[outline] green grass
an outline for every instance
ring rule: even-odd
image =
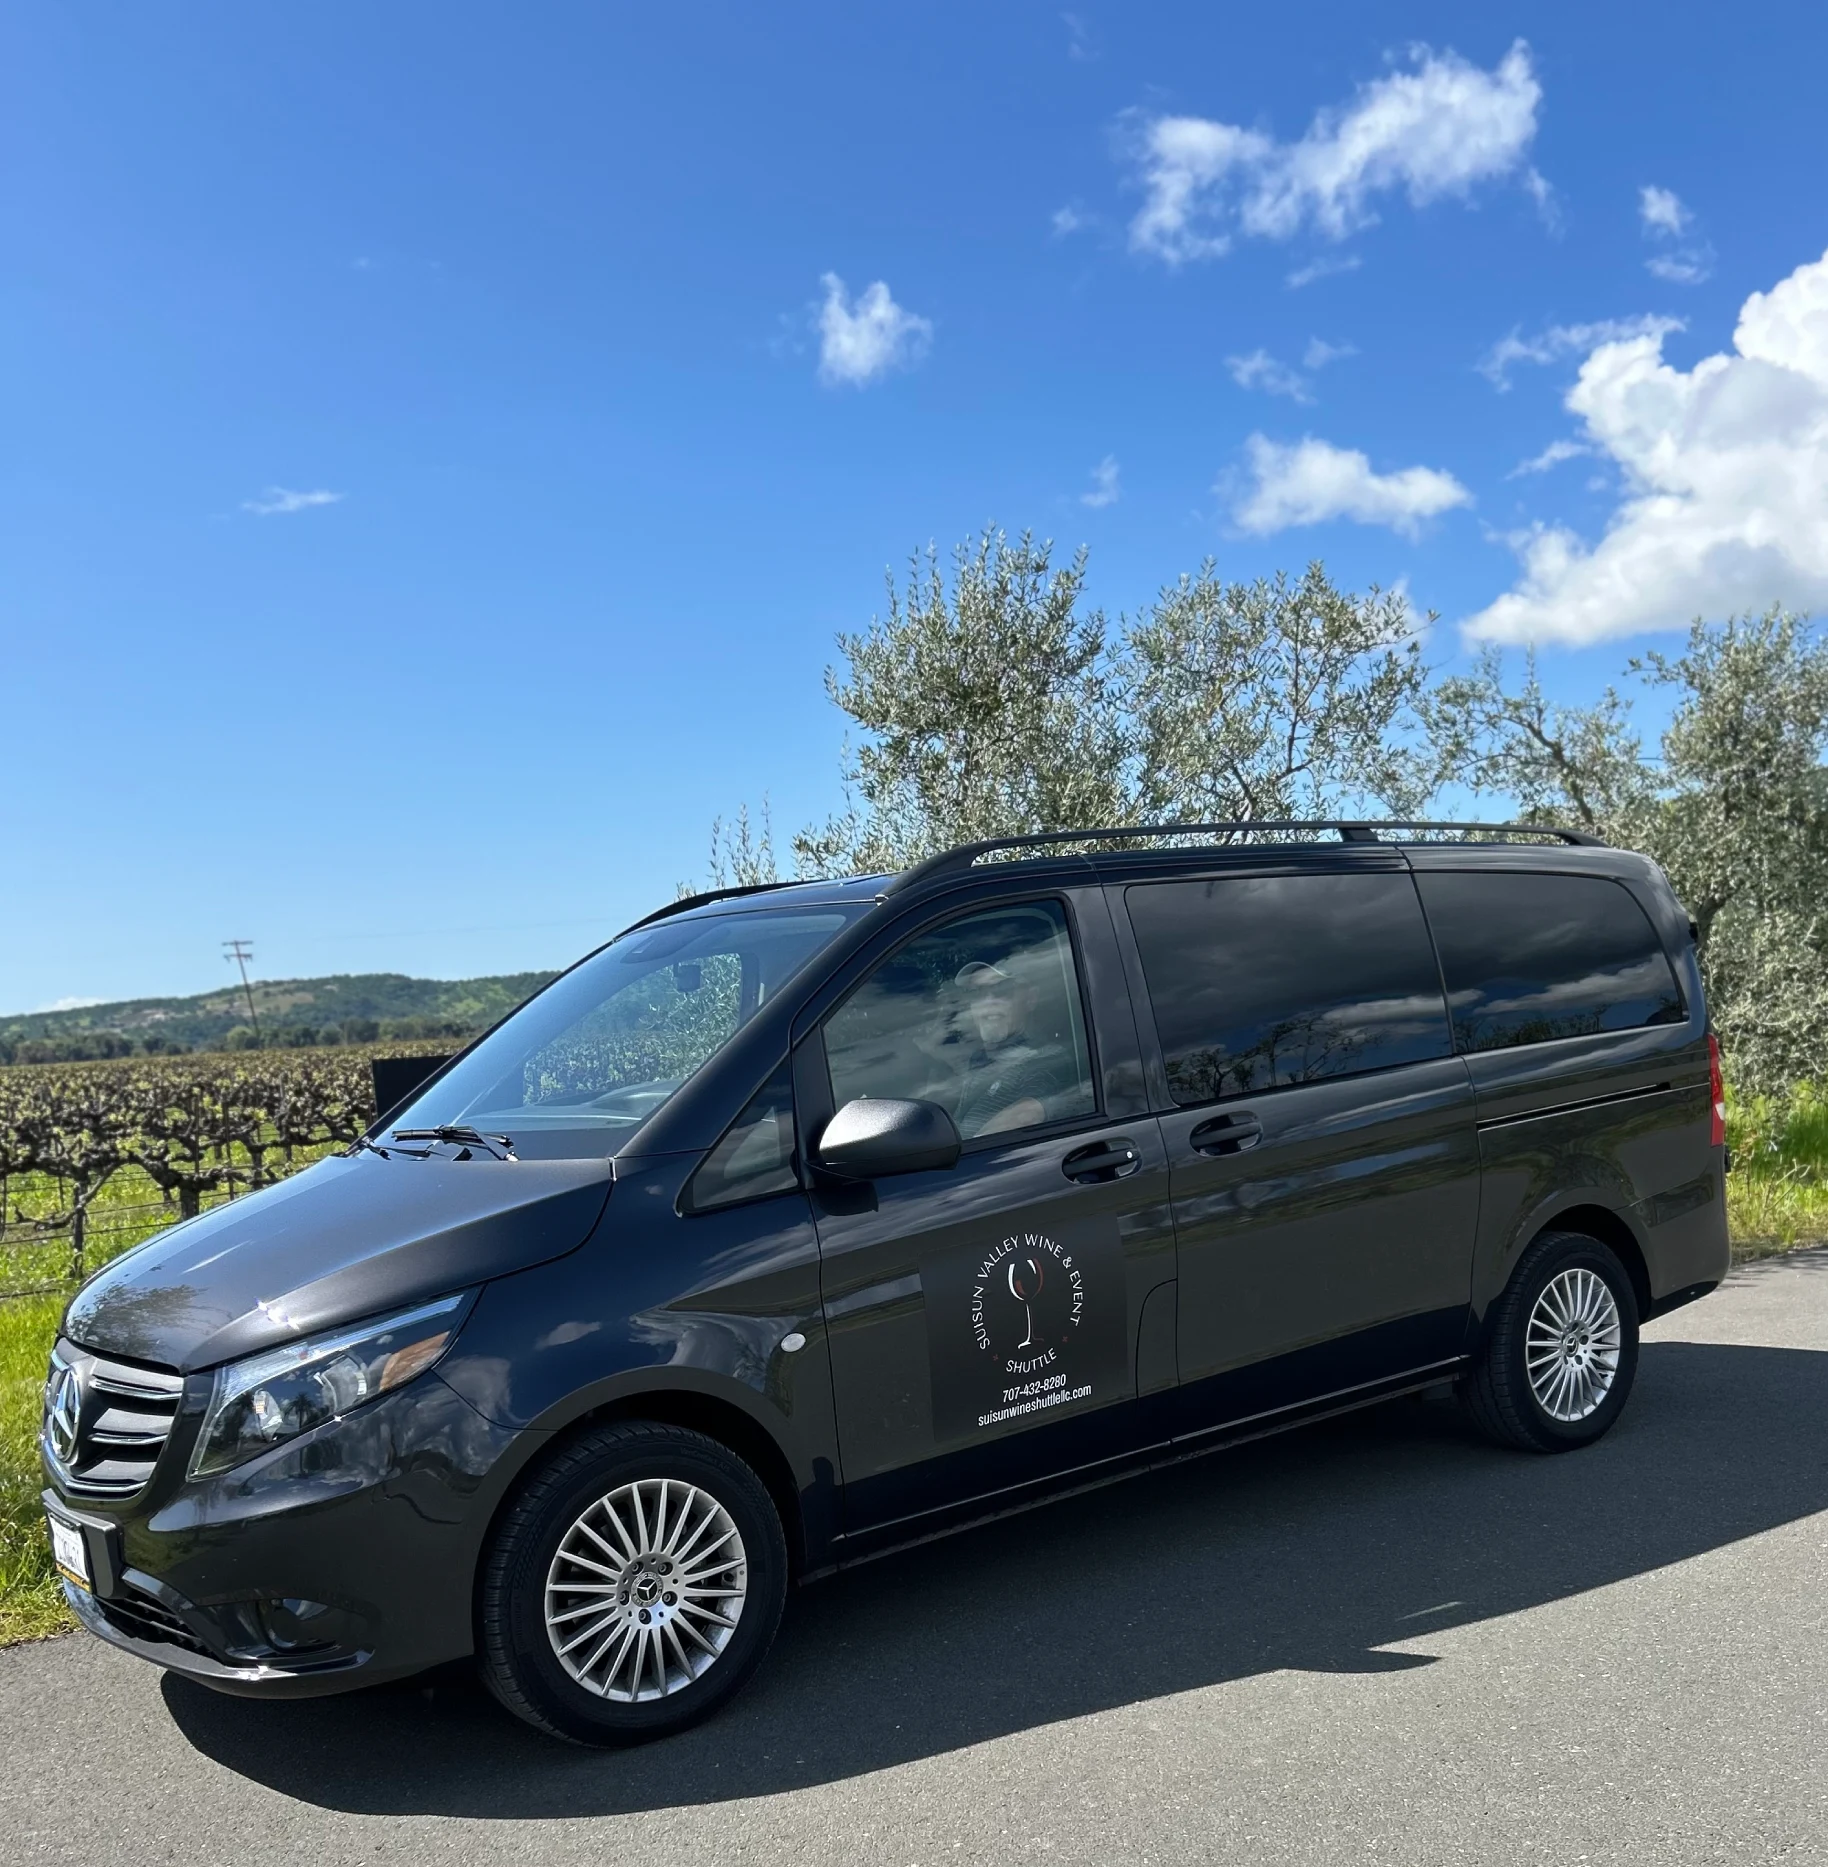
[[[1728,1212],[1736,1259],[1749,1259],[1828,1242],[1828,1085],[1805,1082],[1788,1098],[1729,1099],[1728,1138],[1735,1168],[1728,1180]]]
[[[70,1247],[67,1232],[42,1233],[19,1221],[20,1215],[40,1216],[55,1210],[58,1189],[49,1180],[14,1180],[6,1190],[9,1222],[0,1233],[0,1646],[61,1632],[74,1625],[52,1567],[40,1496],[43,1483],[36,1443],[47,1360],[71,1286],[68,1281]],[[86,1267],[91,1272],[175,1220],[178,1213],[136,1169],[117,1174],[91,1208]],[[326,1150],[319,1148],[300,1152],[300,1166]],[[219,1193],[206,1200],[206,1209],[222,1201]]]
[[[42,1484],[36,1442],[46,1362],[68,1287],[49,1292],[0,1299],[0,1646],[56,1633],[73,1625],[51,1566],[40,1498]],[[1828,1086],[1804,1085],[1786,1102],[1758,1099],[1730,1103],[1728,1131],[1735,1164],[1728,1182],[1728,1214],[1736,1260],[1753,1259],[1828,1241]],[[176,1217],[161,1206],[150,1184],[123,1173],[96,1204],[88,1261],[91,1270]],[[15,1227],[0,1237],[0,1290],[19,1290],[63,1278],[68,1266],[68,1241],[58,1234],[46,1239]],[[40,1209],[30,1189],[15,1187],[17,1205]]]
[[[0,1644],[10,1644],[64,1630],[72,1622],[52,1570],[40,1496],[42,1481],[36,1443],[47,1356],[63,1303],[62,1293],[0,1302]]]

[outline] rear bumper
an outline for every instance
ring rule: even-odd
[[[1654,1312],[1661,1313],[1699,1295],[1725,1277],[1732,1262],[1726,1204],[1725,1149],[1715,1148],[1706,1169],[1681,1185],[1639,1203],[1634,1212],[1639,1223]]]

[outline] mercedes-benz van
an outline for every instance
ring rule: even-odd
[[[42,1441],[50,1532],[73,1610],[95,1635],[214,1687],[258,1697],[335,1692],[471,1655],[502,1702],[538,1727],[589,1744],[674,1732],[727,1700],[764,1658],[790,1587],[880,1551],[1068,1490],[1403,1393],[1451,1384],[1487,1435],[1529,1453],[1567,1452],[1606,1433],[1630,1395],[1641,1321],[1710,1290],[1727,1270],[1722,1091],[1689,920],[1654,863],[1569,833],[1510,827],[1335,824],[1073,833],[960,848],[899,875],[730,890],[669,905],[573,967],[382,1117],[353,1149],[167,1231],[103,1269],[70,1303],[50,1370]]]

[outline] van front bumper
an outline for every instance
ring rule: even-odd
[[[484,1419],[434,1374],[214,1479],[184,1481],[180,1475],[192,1433],[177,1431],[143,1497],[114,1505],[65,1490],[52,1469],[45,1510],[79,1529],[86,1544],[91,1588],[63,1580],[67,1600],[85,1629],[118,1648],[227,1693],[278,1698],[322,1695],[407,1675],[468,1654],[473,1648],[473,1579],[485,1529],[514,1462],[501,1456],[517,1435]]]

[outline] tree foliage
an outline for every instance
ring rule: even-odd
[[[1516,800],[1527,817],[1595,830],[1613,843],[1642,850],[1660,863],[1694,918],[1712,1014],[1740,1088],[1772,1094],[1823,1072],[1828,1056],[1828,663],[1828,647],[1803,619],[1774,608],[1762,615],[1693,626],[1681,655],[1646,654],[1626,671],[1649,689],[1670,691],[1675,704],[1655,755],[1648,757],[1630,722],[1630,704],[1610,688],[1588,708],[1547,703],[1530,658],[1519,684],[1507,687],[1500,658],[1489,654],[1472,677],[1441,682],[1424,705],[1441,776]]]
[[[1404,735],[1427,681],[1419,633],[1402,594],[1373,588],[1363,597],[1338,590],[1316,562],[1294,583],[1283,574],[1249,584],[1221,582],[1211,561],[1166,588],[1123,638],[1124,716],[1137,808],[1152,819],[1250,821],[1329,816],[1376,801],[1401,814],[1419,801],[1421,772]]]
[[[887,615],[837,639],[848,668],[826,672],[829,697],[868,735],[846,754],[847,810],[793,840],[798,868],[808,874],[865,873],[895,868],[956,843],[1065,825],[1109,822],[1122,813],[1125,752],[1102,612],[1080,613],[1086,562],[1083,551],[1064,569],[1050,564],[1050,547],[1025,534],[1014,543],[990,529],[954,553],[950,587],[934,549],[914,557],[904,592],[889,578]]]
[[[1400,592],[1342,593],[1314,563],[1301,578],[1225,584],[1211,563],[1165,587],[1140,615],[1111,627],[1102,611],[1084,608],[1086,553],[1056,568],[1049,543],[987,531],[955,551],[949,583],[933,550],[915,558],[904,591],[890,579],[887,614],[838,639],[846,668],[827,671],[827,693],[863,735],[845,754],[846,810],[793,840],[798,873],[820,875],[890,870],[957,843],[1034,831],[1152,820],[1256,820],[1318,814],[1375,801],[1404,810],[1417,799],[1422,771],[1410,743],[1426,675],[1418,628]],[[763,843],[764,863],[727,865],[752,880],[772,878],[772,845]],[[713,831],[713,872],[723,872],[729,840],[721,822]],[[736,826],[748,851],[746,815]]]

